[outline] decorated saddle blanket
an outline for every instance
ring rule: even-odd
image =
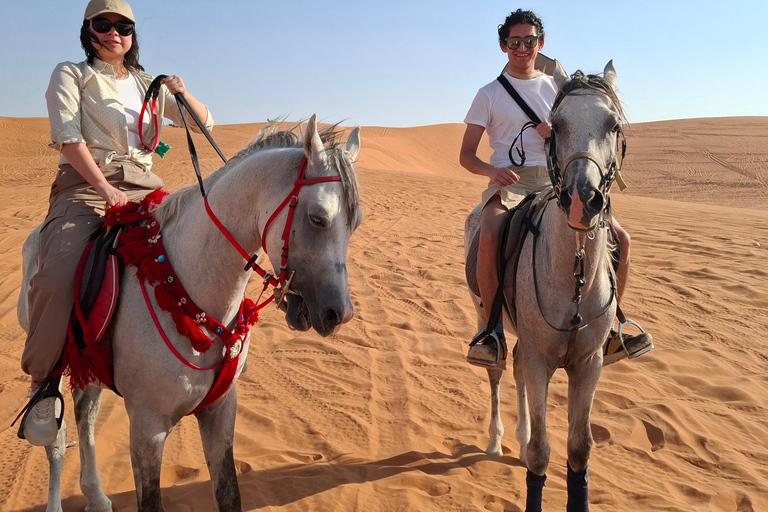
[[[69,373],[72,387],[83,388],[90,383],[99,382],[118,392],[114,385],[111,348],[109,340],[109,324],[116,309],[121,271],[125,264],[136,267],[136,276],[141,284],[147,306],[160,335],[168,347],[182,363],[196,370],[218,370],[215,381],[208,394],[192,413],[196,412],[221,397],[233,383],[243,345],[250,328],[258,319],[255,304],[249,299],[243,299],[236,324],[229,329],[201,310],[187,295],[169,262],[162,243],[159,223],[154,219],[152,212],[167,194],[160,189],[147,195],[141,203],[130,203],[122,207],[110,208],[107,212],[102,230],[94,235],[81,260],[76,280],[74,309],[68,331],[67,341],[58,373]],[[173,347],[158,321],[147,294],[146,287],[154,288],[154,296],[160,309],[170,313],[178,334],[188,339],[193,348],[199,352],[207,352],[215,342],[202,328],[222,340],[226,350],[222,362],[207,368],[198,367],[183,358]]]

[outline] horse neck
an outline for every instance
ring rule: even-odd
[[[541,265],[542,270],[539,275],[546,276],[547,284],[550,288],[561,289],[568,292],[565,296],[570,300],[574,294],[575,288],[574,270],[575,266],[575,256],[579,248],[579,233],[568,225],[566,216],[553,202],[545,211],[542,220],[541,232],[547,236],[540,236],[541,249],[539,254],[547,254],[549,257],[538,257],[537,265]],[[585,284],[581,289],[582,295],[587,295],[592,288],[605,286],[607,276],[606,269],[607,247],[607,229],[598,229],[595,233],[595,238],[591,240],[585,236],[584,249],[585,253],[584,270]]]
[[[201,308],[225,324],[236,315],[252,272],[244,271],[246,260],[227,239],[208,215],[201,194],[196,194],[163,228],[163,239],[168,255],[176,273],[189,296]],[[287,173],[279,172],[271,165],[265,165],[262,160],[252,155],[236,163],[206,189],[208,202],[211,210],[225,228],[250,256],[261,250],[261,226],[265,225],[267,213],[275,210],[283,198],[290,190],[293,178]]]

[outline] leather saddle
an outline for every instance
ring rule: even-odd
[[[108,329],[117,305],[122,264],[116,250],[122,230],[120,226],[104,226],[93,235],[80,260],[75,280],[74,295],[74,307],[67,334],[67,341],[60,365],[60,371],[68,371],[75,385],[84,388],[88,383],[96,380],[114,390],[111,348]]]
[[[548,200],[553,198],[552,188],[528,194],[519,204],[509,211],[509,217],[504,224],[506,228],[500,237],[499,251],[503,252],[504,269],[500,269],[499,275],[503,275],[507,272],[511,272],[516,276],[520,252],[527,236],[530,232],[538,236],[538,229],[534,223],[536,217]],[[480,295],[477,279],[477,257],[479,242],[479,226],[472,235],[469,250],[466,257],[465,268],[466,280],[469,288],[476,296]],[[516,323],[514,288],[512,286],[512,295],[505,295],[507,309],[512,321]]]

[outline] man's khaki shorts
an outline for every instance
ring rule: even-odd
[[[521,202],[526,196],[535,191],[546,188],[551,187],[551,183],[546,166],[531,166],[529,167],[511,167],[509,168],[519,175],[520,179],[517,183],[503,188],[496,184],[490,182],[488,187],[483,193],[481,197],[482,209],[492,197],[497,194],[500,196],[501,202],[507,209],[511,209]]]

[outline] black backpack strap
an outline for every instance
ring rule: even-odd
[[[541,124],[541,120],[520,95],[502,73],[497,79],[522,110],[536,125]]]

